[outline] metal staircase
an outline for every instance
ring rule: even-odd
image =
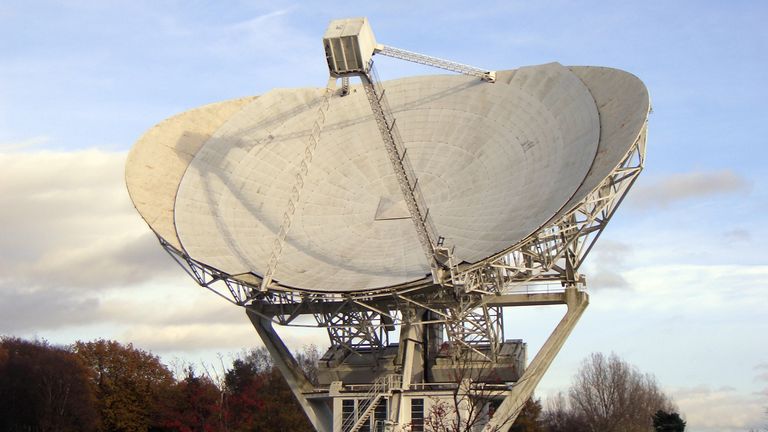
[[[357,432],[366,424],[380,402],[383,398],[391,396],[392,390],[401,388],[402,384],[402,378],[398,375],[387,375],[379,378],[374,383],[370,389],[362,399],[358,399],[357,410],[358,416],[351,415],[344,420],[341,427],[341,432]]]

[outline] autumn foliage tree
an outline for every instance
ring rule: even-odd
[[[89,369],[91,382],[95,388],[104,431],[144,432],[161,424],[162,420],[160,416],[161,399],[167,395],[174,383],[172,375],[168,368],[160,362],[159,358],[145,351],[135,348],[131,344],[123,345],[115,341],[98,340],[90,342],[77,342],[72,349],[83,361]]]
[[[184,374],[176,379],[157,356],[127,344],[104,340],[78,342],[68,347],[55,347],[43,342],[29,342],[14,338],[2,338],[0,342],[0,432],[228,432],[309,432],[313,430],[286,382],[264,348],[252,350],[234,361],[221,378],[212,379],[208,369],[200,375],[191,367],[187,367]],[[316,347],[311,346],[296,355],[297,361],[311,380],[316,379],[319,354]]]
[[[94,391],[88,379],[88,370],[75,355],[63,348],[51,346],[45,342],[29,342],[14,338],[5,338],[0,341],[0,430],[9,432],[22,431],[57,431],[61,432],[76,431],[96,431],[99,425],[99,417],[95,407]]]
[[[230,430],[234,432],[257,431],[292,432],[311,432],[313,429],[280,372],[274,365],[270,356],[265,347],[251,351],[241,358],[235,360],[225,376],[227,421]],[[297,355],[301,367],[307,368],[308,376],[316,375],[316,363],[312,363],[317,357],[316,348],[310,347]]]
[[[226,424],[233,431],[245,431],[256,425],[259,413],[264,411],[264,393],[265,381],[262,375],[267,371],[261,369],[253,362],[246,359],[235,359],[232,366],[225,375],[226,419]]]
[[[227,430],[224,420],[222,397],[220,390],[210,378],[204,375],[198,375],[193,368],[189,367],[186,371],[186,376],[171,387],[162,404],[161,427],[155,428],[160,431],[197,432],[218,432]]]

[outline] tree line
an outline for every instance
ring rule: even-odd
[[[310,432],[312,428],[282,377],[264,348],[253,350],[235,360],[220,374],[200,373],[189,365],[177,376],[153,354],[133,346],[106,340],[76,343],[70,346],[55,346],[43,341],[30,341],[7,337],[0,340],[0,430],[10,432],[147,432],[237,432],[244,431],[283,432]],[[297,360],[305,367],[315,364],[318,358],[318,350],[311,345],[297,355]]]
[[[661,391],[653,375],[642,373],[635,367],[613,354],[607,356],[601,353],[593,353],[584,360],[574,376],[569,391],[559,393],[542,404],[541,399],[531,398],[526,403],[510,428],[510,432],[684,432],[687,423],[681,418],[673,401]],[[480,429],[485,421],[480,417],[471,415],[473,411],[465,406],[480,406],[490,403],[493,408],[499,403],[494,400],[493,391],[486,394],[477,394],[476,400],[469,400],[465,397],[456,400],[455,404],[445,403],[434,404],[424,421],[424,432],[474,432]]]
[[[538,399],[528,400],[511,432],[684,432],[686,425],[671,398],[662,392],[654,376],[650,374],[644,373],[614,354],[593,353],[583,361],[580,368],[574,376],[570,387],[566,393],[560,393],[547,400],[546,408]]]
[[[310,432],[312,428],[265,348],[248,351],[217,372],[206,369],[201,373],[188,364],[175,374],[153,354],[133,346],[107,340],[77,342],[69,346],[55,346],[43,341],[28,341],[11,337],[0,338],[0,430],[10,432],[253,432]],[[661,391],[652,375],[642,373],[615,355],[607,356],[596,352],[586,359],[577,373],[569,390],[550,399],[545,408],[539,399],[530,399],[511,428],[512,432],[679,432],[686,430],[684,422],[670,398]],[[310,346],[296,354],[296,359],[311,380],[316,378],[319,353],[316,347]],[[425,430],[432,432],[462,432],[454,428],[430,430],[428,421]]]

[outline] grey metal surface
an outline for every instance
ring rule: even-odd
[[[475,262],[510,248],[574,206],[613,170],[639,134],[648,111],[647,93],[639,80],[624,72],[605,68],[564,68],[558,63],[499,72],[495,85],[464,76],[434,76],[410,78],[383,83],[391,106],[437,230],[460,261]],[[189,256],[232,275],[263,272],[286,199],[323,89],[275,90],[240,105],[236,113],[219,113],[228,120],[205,131],[210,134],[180,178],[179,167],[153,180],[137,175],[156,152],[133,150],[127,170],[127,180],[133,201],[152,228],[170,243],[177,232],[179,244]],[[392,209],[402,207],[401,195],[362,88],[351,85],[349,97],[333,97],[325,126],[275,279],[284,286],[327,292],[343,292],[392,286],[425,277],[430,269],[420,249],[411,220],[399,218],[380,218],[382,206]],[[164,131],[161,123],[156,134],[146,136],[135,147],[172,147],[179,139],[179,126]],[[173,190],[174,231],[169,230],[169,191]],[[163,186],[153,197],[154,183],[175,184],[179,187]]]

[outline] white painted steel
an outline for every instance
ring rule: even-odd
[[[187,167],[200,148],[223,123],[246,104],[253,101],[254,96],[207,105],[187,111],[169,118],[160,123],[145,133],[135,144],[129,153],[126,164],[126,182],[130,196],[136,208],[154,232],[158,234],[176,248],[181,250],[181,245],[177,237],[174,222],[173,212],[177,189]]]
[[[495,85],[464,76],[433,76],[410,78],[384,83],[390,105],[439,234],[460,260],[473,263],[513,246],[574,205],[608,175],[631,146],[647,114],[647,92],[638,80],[625,72],[603,68],[564,68],[558,63],[499,72]],[[318,145],[292,230],[288,236],[275,280],[284,286],[326,292],[339,292],[381,288],[424,278],[431,271],[420,249],[411,220],[381,217],[381,202],[392,208],[403,207],[400,192],[364,94],[360,86],[351,86],[349,97],[333,97],[322,139]],[[202,145],[181,179],[175,173],[162,181],[180,183],[175,202],[175,226],[182,248],[193,258],[233,275],[265,271],[269,248],[284,207],[323,89],[275,90],[241,105]],[[167,217],[161,224],[150,218],[145,204],[138,204],[136,190],[153,190],[147,179],[126,174],[135,205],[155,231],[167,239]],[[170,130],[167,138],[161,133],[153,137],[157,146],[169,146],[179,138]],[[134,152],[128,166],[147,164],[152,152]],[[168,212],[168,191],[157,191],[162,211]]]
[[[355,72],[364,72],[377,46],[374,34],[366,17],[335,20],[330,23],[323,37],[323,43],[330,72],[334,77],[344,73]]]
[[[603,67],[583,66],[579,67],[569,67],[571,71],[587,85],[597,105],[600,117],[600,140],[594,162],[587,176],[574,195],[554,219],[561,217],[564,213],[573,209],[613,171],[624,157],[631,146],[638,138],[648,117],[651,108],[650,99],[647,89],[640,79],[629,73],[619,70]]]

